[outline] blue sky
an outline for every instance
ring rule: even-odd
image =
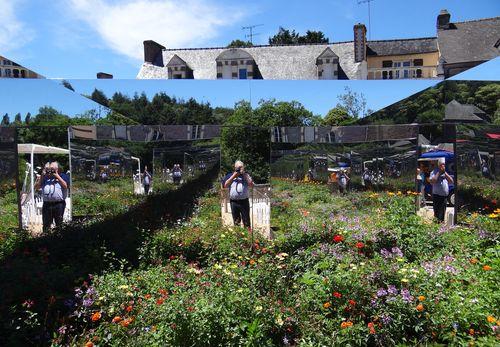
[[[353,34],[352,27],[357,22],[368,24],[367,4],[358,5],[356,0],[318,0],[314,1],[258,0],[239,2],[223,0],[11,0],[0,1],[0,54],[5,56],[47,77],[54,78],[95,78],[95,74],[100,71],[111,73],[117,78],[135,78],[142,61],[142,40],[153,39],[170,48],[224,46],[233,39],[245,39],[241,26],[261,24],[256,30],[260,35],[255,37],[254,44],[266,44],[269,36],[277,32],[279,26],[294,29],[302,33],[309,29],[322,30],[331,41],[352,41]],[[371,39],[382,39],[435,36],[436,17],[442,7],[448,9],[452,16],[452,21],[460,21],[500,15],[500,0],[423,0],[416,2],[385,0],[374,0],[371,5]]]
[[[93,102],[79,94],[90,95],[95,88],[101,90],[110,98],[116,91],[132,97],[136,93],[145,92],[149,98],[160,91],[172,96],[185,99],[192,97],[201,102],[208,102],[213,106],[233,107],[235,102],[242,100],[251,100],[253,107],[257,106],[259,100],[273,98],[283,101],[297,100],[314,113],[324,116],[330,109],[336,106],[338,95],[344,93],[346,87],[358,93],[363,93],[367,101],[367,108],[377,110],[396,102],[433,85],[439,82],[438,80],[368,80],[294,81],[250,80],[199,80],[195,81],[185,80],[105,80],[67,79],[77,92],[73,92],[61,86],[61,80],[42,80],[0,79],[0,115],[7,113],[13,118],[19,112],[24,117],[28,111],[35,115],[41,106],[51,106],[71,117],[99,107]],[[458,80],[485,80],[496,81],[500,80],[500,57],[452,77]]]

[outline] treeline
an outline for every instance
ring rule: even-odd
[[[359,123],[364,124],[394,124],[423,123],[441,122],[444,118],[445,112],[445,107],[450,101],[455,100],[463,104],[471,104],[477,106],[489,115],[491,123],[496,124],[500,124],[500,83],[496,82],[474,81],[452,81],[448,80],[411,96],[374,113],[360,120]]]

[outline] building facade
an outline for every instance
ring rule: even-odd
[[[144,62],[137,76],[141,79],[250,79],[322,80],[349,79],[357,80],[374,79],[418,79],[447,78],[498,56],[500,43],[500,17],[457,23],[450,23],[450,13],[443,9],[437,17],[437,35],[433,37],[368,41],[366,37],[366,26],[360,23],[353,26],[353,41],[332,43],[285,45],[265,45],[241,48],[214,47],[206,48],[168,49],[154,41],[144,41]]]
[[[3,56],[0,56],[0,78],[44,78],[35,72],[24,67]]]

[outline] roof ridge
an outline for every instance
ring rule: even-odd
[[[327,45],[343,44],[347,43],[351,43],[354,41],[352,40],[348,41],[343,41],[323,43],[304,43],[290,44],[256,45],[249,47],[229,47],[225,46],[207,47],[185,48],[166,48],[162,50],[166,51],[170,51],[189,50],[198,50],[221,49],[230,49],[234,48],[247,49],[255,48],[278,47],[285,47],[304,46]]]
[[[450,24],[460,24],[474,22],[486,21],[496,19],[500,19],[500,16],[495,16],[497,17],[490,17],[477,19],[469,20],[454,22],[450,22]]]
[[[367,43],[380,42],[384,42],[403,41],[420,40],[437,39],[437,36],[428,36],[430,37],[412,38],[401,38],[393,39],[375,40],[371,40],[367,41]]]

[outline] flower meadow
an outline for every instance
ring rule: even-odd
[[[192,216],[161,227],[137,242],[137,262],[125,261],[118,254],[104,253],[103,269],[75,279],[71,290],[42,302],[29,296],[15,307],[21,319],[16,322],[21,330],[44,332],[49,345],[58,346],[136,346],[163,345],[186,346],[315,346],[468,345],[496,346],[500,338],[500,295],[498,289],[500,240],[498,212],[487,215],[469,214],[463,224],[449,228],[433,223],[426,223],[414,213],[414,195],[410,192],[353,192],[343,196],[331,194],[325,185],[273,179],[272,220],[274,238],[269,241],[240,228],[226,228],[221,225],[218,189],[211,189],[199,198]],[[43,321],[48,319],[37,307],[50,305],[61,306],[53,315],[55,323],[48,329]]]

